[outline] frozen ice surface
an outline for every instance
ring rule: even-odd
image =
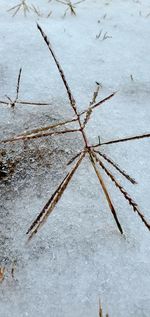
[[[30,243],[26,243],[26,230],[67,171],[66,163],[82,146],[82,140],[74,135],[56,138],[48,138],[30,142],[24,146],[20,143],[1,147],[1,159],[7,166],[8,158],[13,167],[6,180],[1,181],[0,259],[1,265],[6,267],[5,279],[0,286],[0,316],[5,317],[94,317],[98,316],[98,300],[101,299],[105,310],[109,311],[110,317],[150,317],[150,234],[111,182],[105,177],[126,236],[120,236],[88,159],[82,164],[64,195],[45,225]],[[40,23],[52,42],[56,53],[64,69],[69,83],[77,100],[79,109],[84,109],[89,102],[96,81],[102,82],[101,97],[117,90],[117,95],[94,113],[87,130],[91,142],[97,142],[98,135],[104,140],[150,132],[150,74],[149,70],[150,60],[150,43],[149,39],[150,25],[150,0],[139,1],[125,0],[87,0],[76,7],[77,16],[75,17],[67,13],[66,18],[61,18],[66,7],[54,1],[49,3],[45,0],[33,1],[44,13],[53,10],[50,18],[39,18],[31,12],[26,18],[20,13],[14,18],[6,11],[20,0],[12,1],[0,0],[0,100],[6,95],[13,97],[19,68],[23,67],[21,83],[20,98],[37,101],[50,102],[50,106],[39,107],[25,106],[18,106],[13,110],[5,106],[0,107],[0,137],[6,137],[27,129],[70,117],[72,113],[69,107],[64,88],[54,63],[36,27],[36,20]],[[132,175],[139,183],[135,186],[131,185],[119,176],[118,178],[129,192],[136,200],[145,216],[150,220],[149,184],[150,180],[150,142],[148,139],[106,146],[102,149]],[[101,31],[111,37],[104,40],[98,36]],[[11,267],[16,262],[13,280],[11,276]]]

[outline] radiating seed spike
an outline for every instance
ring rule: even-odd
[[[85,153],[82,153],[78,160],[71,170],[67,175],[62,182],[58,187],[50,199],[46,204],[41,212],[33,223],[30,228],[27,232],[28,235],[29,233],[29,239],[31,239],[33,235],[37,232],[39,228],[47,219],[49,215],[53,210],[56,205],[60,199],[61,199],[62,195],[67,187],[73,176],[79,166],[85,155]]]
[[[121,234],[123,234],[123,231],[120,223],[118,219],[117,214],[111,200],[107,190],[104,182],[96,166],[93,156],[94,156],[93,152],[89,151],[90,158],[95,171],[99,181],[101,185],[106,198],[111,211],[116,222],[118,228]]]
[[[99,151],[94,150],[94,152],[98,153],[101,157],[102,157],[109,163],[118,171],[128,180],[133,184],[137,184],[137,182],[123,170],[119,167],[117,163],[116,163],[111,159],[107,156],[105,155],[107,154],[102,153]]]
[[[99,159],[96,155],[96,154],[93,153],[94,156],[96,160],[103,169],[105,172],[111,179],[115,184],[116,186],[120,191],[123,195],[126,200],[128,201],[129,205],[131,205],[135,213],[136,211],[139,217],[140,217],[142,221],[149,230],[150,230],[150,225],[146,220],[144,216],[141,212],[138,205],[137,204],[130,196],[128,193],[120,184],[115,178],[112,174]]]
[[[50,41],[49,41],[47,36],[42,29],[38,23],[37,26],[37,27],[41,34],[51,54],[54,60],[59,72],[65,87],[67,92],[70,103],[73,109],[76,110],[76,103],[69,86],[67,81],[63,70],[56,57],[51,45]]]

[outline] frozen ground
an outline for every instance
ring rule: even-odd
[[[0,287],[0,316],[5,317],[94,317],[98,316],[98,300],[101,299],[105,310],[109,311],[111,317],[150,317],[150,234],[110,181],[105,178],[126,235],[121,237],[118,231],[88,160],[82,164],[63,197],[46,223],[30,243],[26,243],[25,233],[32,221],[45,203],[66,172],[66,161],[82,147],[82,141],[73,135],[30,142],[26,145],[20,144],[1,146],[1,160],[6,167],[9,176],[1,181],[1,202],[0,265],[6,267],[5,279]],[[17,106],[14,111],[6,106],[0,107],[0,137],[6,137],[29,128],[70,117],[71,113],[63,86],[56,68],[36,27],[35,20],[39,22],[51,40],[76,98],[80,109],[84,109],[89,102],[96,80],[102,83],[101,98],[116,90],[118,94],[94,114],[87,130],[91,142],[97,142],[97,135],[101,135],[102,141],[119,137],[150,132],[150,111],[149,107],[150,91],[150,43],[149,39],[150,29],[150,0],[139,1],[125,0],[88,0],[78,5],[76,18],[67,13],[66,18],[62,18],[65,9],[63,5],[54,2],[48,3],[44,0],[34,1],[44,12],[53,11],[50,18],[38,18],[34,13],[25,18],[20,13],[14,18],[6,11],[18,1],[0,0],[0,100],[6,94],[13,97],[19,68],[23,67],[20,98],[41,101],[50,102],[50,106],[39,107],[25,106]],[[129,192],[137,201],[146,217],[150,220],[150,162],[150,140],[145,140],[106,146],[103,149],[138,181],[138,185],[133,186],[119,176],[118,178]],[[102,29],[102,36],[105,32],[112,37],[102,41],[98,35]],[[14,260],[16,264],[13,280],[10,273]]]

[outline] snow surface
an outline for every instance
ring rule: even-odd
[[[119,234],[106,202],[88,159],[82,163],[63,197],[46,223],[31,242],[27,244],[25,232],[67,171],[66,164],[69,159],[82,148],[82,139],[74,135],[62,137],[49,138],[31,141],[24,145],[23,143],[1,146],[1,159],[6,166],[9,159],[14,165],[14,173],[8,174],[8,178],[1,181],[1,206],[0,265],[6,267],[5,279],[0,287],[0,317],[13,317],[94,317],[98,316],[98,302],[100,297],[105,311],[109,311],[110,317],[150,317],[150,234],[143,224],[108,178],[104,176],[125,232],[124,237]],[[40,23],[50,39],[64,69],[80,110],[84,109],[89,103],[96,81],[102,83],[101,98],[117,90],[117,95],[94,113],[87,129],[90,143],[97,143],[97,136],[101,135],[101,141],[150,132],[150,110],[149,106],[150,90],[150,40],[150,4],[149,0],[87,0],[76,7],[77,17],[68,14],[63,18],[65,6],[54,1],[49,3],[45,0],[34,1],[45,15],[40,18],[31,12],[25,19],[20,12],[13,19],[7,10],[18,2],[13,0],[0,0],[0,100],[6,95],[14,96],[19,67],[23,68],[22,75],[20,97],[22,99],[50,102],[50,106],[36,107],[18,105],[15,110],[5,106],[0,107],[0,138],[7,137],[31,128],[43,125],[70,117],[72,113],[69,107],[65,91],[54,63],[36,27],[36,20]],[[149,184],[150,180],[150,139],[104,146],[103,151],[117,162],[138,181],[138,185],[131,185],[113,170],[114,173],[138,203],[143,213],[150,220]],[[101,29],[103,36],[106,32],[111,37],[102,41],[101,37],[97,38]],[[11,276],[11,267],[16,262],[13,279]],[[51,18],[45,18],[46,13],[52,10]]]

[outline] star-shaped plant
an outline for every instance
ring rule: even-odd
[[[29,101],[19,100],[20,84],[21,80],[22,68],[20,68],[17,81],[16,90],[16,94],[14,99],[13,97],[13,99],[6,95],[5,94],[6,100],[0,100],[0,104],[8,106],[11,106],[13,108],[17,105],[15,104],[22,105],[33,105],[31,106],[35,105],[39,106],[44,105],[50,105],[50,103],[36,102]]]
[[[27,0],[21,0],[21,2],[7,10],[7,12],[13,12],[12,17],[13,15],[13,17],[17,15],[19,11],[22,11],[25,17],[26,17],[28,12],[29,14],[32,10],[37,16],[41,17],[39,16],[42,16],[42,14],[38,8],[35,5],[31,4],[33,5],[29,5],[27,2]]]
[[[101,143],[99,138],[98,144],[92,145],[90,144],[85,131],[85,128],[94,110],[98,107],[102,105],[107,101],[114,96],[115,93],[113,93],[102,100],[96,102],[100,85],[97,82],[97,88],[93,95],[93,98],[87,109],[81,112],[78,111],[77,105],[69,86],[61,66],[56,57],[49,40],[41,27],[38,24],[37,26],[54,60],[64,84],[70,104],[75,116],[69,120],[63,121],[56,124],[38,128],[31,131],[27,131],[15,137],[3,140],[0,143],[12,142],[22,140],[26,140],[55,135],[61,135],[67,133],[78,133],[82,136],[83,144],[83,149],[72,158],[68,163],[69,165],[75,162],[73,166],[56,189],[28,230],[27,233],[30,239],[34,235],[47,219],[61,198],[63,194],[82,161],[83,161],[85,157],[88,157],[95,172],[105,196],[117,226],[122,235],[123,231],[105,183],[101,175],[101,170],[103,170],[119,190],[131,206],[134,212],[136,212],[146,226],[150,231],[150,225],[141,212],[137,204],[130,196],[127,192],[101,160],[101,158],[111,165],[129,181],[133,184],[137,182],[123,170],[110,158],[106,154],[102,153],[100,149],[102,145],[106,145],[123,142],[146,138],[150,137],[150,133],[148,134],[138,135],[130,137],[126,137],[121,139],[112,140]],[[74,129],[62,129],[52,130],[55,128],[64,127],[68,124],[74,122],[78,123],[78,128]],[[17,82],[21,82],[19,78]]]
[[[64,0],[66,1],[61,0],[57,0],[55,1],[63,4],[66,6],[67,6],[67,8],[64,13],[64,17],[66,16],[68,9],[72,15],[76,16],[76,5],[77,5],[87,0],[81,0],[74,3],[73,3],[69,0]]]

